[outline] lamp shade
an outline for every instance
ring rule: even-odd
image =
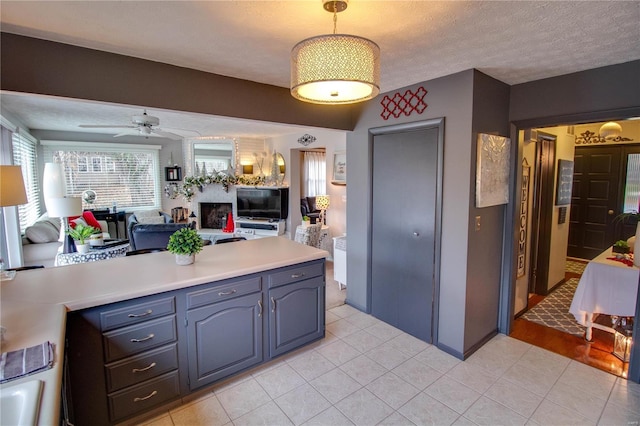
[[[2,165],[0,168],[0,207],[21,205],[28,202],[21,168],[20,166]]]
[[[331,34],[318,36],[306,39],[295,45],[291,54],[291,93],[293,97],[303,101],[320,104],[349,104],[363,101],[376,97],[380,90],[380,66],[379,62],[380,50],[377,44],[367,39],[357,36],[342,34]]]
[[[599,131],[599,135],[604,138],[615,137],[620,136],[622,131],[622,127],[618,123],[612,122],[608,122],[600,127]]]
[[[45,163],[43,175],[43,196],[45,200],[49,198],[60,198],[66,196],[66,188],[64,172],[62,164],[56,163]]]
[[[320,209],[321,210],[327,210],[330,204],[330,200],[329,195],[318,195],[316,198],[316,208]]]
[[[61,197],[57,198],[51,198],[47,200],[47,212],[50,217],[58,217],[62,218],[81,215],[83,211],[82,208],[82,199],[79,197]]]

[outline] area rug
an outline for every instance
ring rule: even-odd
[[[587,265],[587,263],[585,262],[576,261],[570,260],[566,260],[566,262],[565,271],[571,273],[582,275],[583,272]]]
[[[523,319],[562,331],[566,333],[576,335],[582,337],[585,331],[585,327],[579,325],[576,321],[574,316],[568,312],[576,289],[580,278],[571,278],[547,296],[539,303],[531,309],[521,316]]]

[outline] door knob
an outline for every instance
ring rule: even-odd
[[[614,214],[614,210],[608,210],[608,215],[613,215]]]
[[[413,236],[416,237],[418,237],[420,234],[417,232],[413,232]]]

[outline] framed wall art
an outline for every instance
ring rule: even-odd
[[[555,206],[562,206],[571,204],[573,176],[574,162],[569,160],[558,159],[558,165],[556,195],[556,199]]]
[[[477,148],[476,191],[476,207],[480,208],[503,204],[507,204],[509,200],[509,186],[510,140],[509,138],[494,135],[478,133]]]
[[[346,151],[338,151],[334,153],[333,170],[333,177],[331,183],[337,185],[346,185],[347,173]]]

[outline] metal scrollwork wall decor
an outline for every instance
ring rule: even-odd
[[[392,116],[398,119],[402,114],[408,116],[415,111],[421,114],[425,111],[428,105],[424,102],[424,98],[428,92],[424,87],[419,87],[415,92],[415,93],[410,90],[406,90],[404,94],[397,93],[390,97],[386,94],[380,102],[383,109],[381,116],[384,120],[388,120]]]
[[[308,134],[305,134],[296,141],[304,146],[307,146],[312,143],[316,141],[316,137],[313,136]]]

